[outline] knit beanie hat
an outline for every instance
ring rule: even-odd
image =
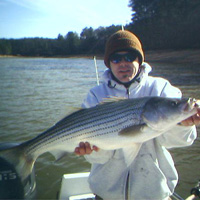
[[[111,35],[106,44],[105,50],[104,61],[105,64],[109,69],[110,65],[109,59],[112,54],[119,51],[136,51],[138,54],[140,65],[144,60],[144,54],[142,48],[142,46],[138,38],[132,33],[128,31],[124,30],[119,30],[121,31],[118,31],[112,35]]]

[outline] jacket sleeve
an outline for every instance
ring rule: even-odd
[[[84,108],[88,108],[93,107],[100,103],[98,100],[98,99],[92,90],[90,90],[85,100],[83,101],[82,106]]]
[[[157,139],[161,145],[167,147],[165,148],[169,148],[182,147],[192,145],[197,136],[196,126],[189,127],[177,125],[177,126],[165,133],[158,137]]]
[[[86,155],[84,156],[86,160],[92,164],[95,163],[101,164],[105,164],[108,161],[113,157],[115,151],[111,151],[105,150],[100,149],[98,152],[93,151],[90,155]]]
[[[181,93],[180,89],[170,84],[171,83],[167,80],[162,78],[149,77],[147,83],[146,81],[146,86],[145,95],[152,96],[158,96],[172,98],[180,98],[182,97],[182,93]]]

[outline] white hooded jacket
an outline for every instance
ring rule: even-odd
[[[127,168],[122,150],[109,151],[101,150],[86,156],[86,158],[92,165],[90,176],[88,181],[93,192],[105,200],[110,200],[114,199],[119,200],[127,199],[136,200],[158,200],[167,199],[173,192],[178,180],[178,176],[171,156],[167,149],[167,148],[180,147],[191,145],[197,136],[195,126],[189,127],[185,127],[177,125],[174,129],[167,132],[156,138],[143,143],[136,157],[128,168]],[[96,105],[103,101],[103,99],[111,97],[118,97],[135,98],[147,96],[158,96],[176,98],[181,98],[181,91],[177,88],[173,86],[165,79],[153,77],[148,75],[152,68],[147,63],[143,63],[141,67],[141,72],[133,84],[127,89],[122,85],[113,80],[109,69],[104,72],[102,84],[91,89],[83,104],[83,107],[91,107]]]

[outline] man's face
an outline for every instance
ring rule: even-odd
[[[136,54],[131,52],[121,51],[122,52],[118,52],[110,56],[110,68],[113,74],[120,82],[125,83],[131,81],[136,75],[139,69],[139,60]]]

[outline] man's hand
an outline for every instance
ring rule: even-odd
[[[87,155],[91,154],[93,151],[97,151],[95,152],[99,151],[99,148],[95,146],[93,146],[91,147],[90,143],[87,142],[83,143],[85,142],[80,142],[79,145],[79,147],[76,147],[74,152],[75,154],[80,156]]]
[[[198,109],[198,113],[192,116],[187,119],[182,121],[181,124],[181,125],[185,126],[189,126],[196,125],[196,126],[200,125],[200,109]]]

